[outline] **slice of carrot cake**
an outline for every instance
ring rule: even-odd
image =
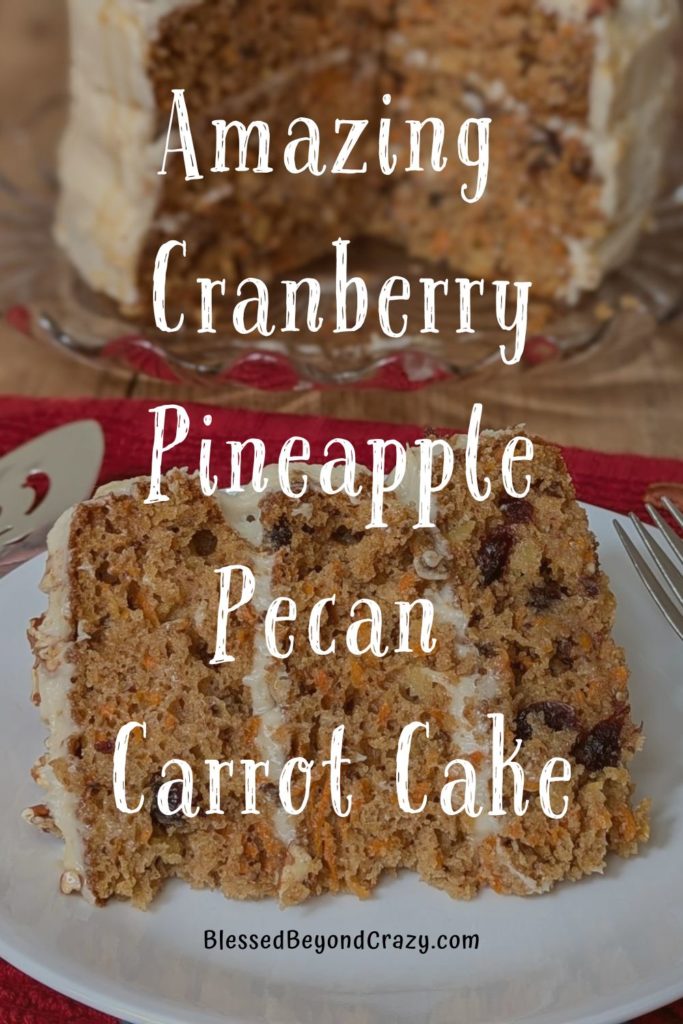
[[[629,764],[642,739],[630,716],[625,657],[611,637],[615,603],[559,449],[536,440],[532,489],[525,499],[510,499],[500,479],[501,456],[509,434],[482,435],[479,466],[494,485],[489,501],[475,502],[465,484],[463,439],[452,438],[456,471],[433,505],[436,529],[416,529],[415,450],[409,449],[405,481],[385,497],[385,529],[369,529],[371,496],[363,472],[356,477],[358,496],[327,495],[314,467],[303,471],[308,491],[296,502],[276,488],[204,497],[197,477],[175,469],[163,479],[166,502],[145,504],[149,483],[141,479],[105,489],[67,514],[52,531],[44,584],[49,609],[30,626],[35,660],[35,698],[50,733],[34,773],[46,796],[26,816],[66,842],[61,887],[100,903],[116,895],[145,908],[170,876],[238,898],[275,897],[287,905],[330,890],[369,895],[384,873],[406,868],[455,897],[470,898],[483,886],[518,895],[544,892],[560,881],[602,871],[609,851],[628,857],[648,835],[647,806],[633,804]],[[517,769],[505,768],[499,788],[507,813],[492,813],[496,800],[492,750],[498,722],[500,747],[523,771],[523,788],[515,795]],[[125,764],[127,814],[117,808],[113,763],[121,732],[130,723]],[[552,786],[553,817],[540,804],[546,762],[562,758],[571,770]],[[462,812],[464,781],[472,782],[468,810]],[[216,629],[225,606],[231,608],[227,629]],[[379,610],[372,622],[356,604]],[[274,598],[290,598],[274,616]],[[515,799],[527,805],[524,813],[512,813]]]

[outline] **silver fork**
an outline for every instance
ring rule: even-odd
[[[683,640],[683,547],[683,541],[669,525],[653,505],[646,503],[647,511],[657,530],[653,531],[647,530],[634,512],[630,513],[629,517],[658,571],[656,573],[618,521],[613,521],[616,532],[638,574],[661,611],[678,636]],[[662,497],[662,503],[679,527],[683,528],[683,515],[669,497]],[[672,558],[653,534],[664,538],[672,554]]]

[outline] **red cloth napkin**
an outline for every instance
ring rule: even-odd
[[[40,400],[0,396],[0,455],[48,429],[78,419],[92,418],[100,421],[106,435],[106,453],[99,483],[149,472],[153,433],[153,417],[148,410],[160,403],[150,400]],[[221,446],[225,440],[258,437],[265,441],[269,458],[275,458],[284,439],[293,435],[305,436],[311,443],[313,459],[320,458],[326,441],[339,436],[346,437],[357,445],[360,457],[369,452],[364,443],[370,437],[393,437],[404,443],[424,434],[425,427],[271,414],[190,404],[185,404],[191,423],[190,439],[167,455],[165,466],[181,465],[196,469],[198,462],[201,437],[212,438],[214,470],[221,477]],[[683,461],[621,454],[606,454],[574,448],[564,448],[565,457],[580,499],[618,512],[643,511],[643,501],[659,484],[674,484],[672,490],[683,495]],[[210,428],[202,424],[206,414],[214,417]],[[443,428],[462,429],[462,424],[442,424]]]
[[[148,410],[159,403],[154,401],[48,400],[0,397],[0,455],[44,431],[76,419],[93,418],[101,422],[106,438],[106,452],[99,483],[149,472],[153,432],[153,417]],[[310,440],[313,459],[320,458],[325,442],[335,437],[346,437],[357,445],[360,454],[368,437],[392,437],[404,442],[422,435],[425,428],[353,421],[336,421],[296,416],[275,415],[186,404],[191,423],[190,439],[170,453],[166,465],[197,467],[201,437],[213,439],[214,469],[221,480],[221,446],[226,440],[259,437],[265,441],[269,458],[275,458],[284,439],[295,434]],[[626,455],[610,455],[571,448],[563,450],[580,499],[617,511],[644,513],[643,500],[656,500],[660,484],[669,484],[668,490],[683,496],[683,461]],[[31,980],[7,964],[0,963],[0,1024],[113,1024],[112,1019],[86,1009]],[[683,1002],[642,1018],[640,1024],[669,1024],[683,1020]],[[211,427],[204,426],[204,416],[212,415]]]

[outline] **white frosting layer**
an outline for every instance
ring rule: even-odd
[[[274,662],[267,649],[263,637],[257,634],[251,670],[244,678],[244,685],[248,687],[252,696],[252,714],[260,719],[257,740],[260,756],[269,762],[270,776],[275,777],[280,775],[288,756],[287,749],[277,734],[286,725],[282,708],[274,697],[270,684],[273,676],[282,678],[286,683],[286,672],[281,662]],[[274,556],[261,554],[255,567],[256,585],[254,608],[264,616],[273,597],[271,584]],[[278,803],[274,811],[273,820],[278,837],[287,847],[297,839],[295,822]]]
[[[286,680],[286,672],[281,663],[274,664],[262,637],[257,635],[255,639],[254,655],[250,672],[244,678],[243,683],[251,692],[253,716],[260,718],[257,744],[260,757],[269,762],[270,778],[279,775],[287,759],[287,749],[277,734],[285,725],[283,710],[274,697],[270,683],[273,674]],[[263,532],[259,507],[262,495],[250,486],[239,492],[217,491],[216,497],[227,523],[249,543],[257,548],[261,545]],[[274,556],[260,552],[255,560],[254,573],[256,580],[254,607],[263,616],[273,598],[271,585]],[[296,823],[278,802],[273,812],[273,822],[277,836],[288,849],[296,843]],[[280,885],[284,886],[288,879],[288,866],[299,862],[295,850],[283,869]],[[273,469],[267,466],[264,476],[270,480]]]
[[[157,173],[163,153],[163,143],[158,137],[154,97],[146,69],[148,51],[162,18],[178,8],[199,0],[69,0],[71,35],[71,112],[60,155],[61,193],[55,228],[57,240],[63,246],[85,280],[124,305],[137,301],[136,275],[139,256],[154,216],[162,181]]]
[[[87,884],[84,856],[84,847],[78,811],[79,798],[63,785],[52,768],[52,763],[69,755],[68,740],[78,731],[72,717],[69,694],[73,675],[71,656],[74,632],[69,601],[69,540],[73,511],[69,510],[60,517],[48,536],[48,562],[42,585],[48,596],[48,609],[34,633],[36,661],[34,672],[34,692],[38,697],[41,716],[48,728],[45,757],[39,762],[36,772],[37,781],[45,790],[45,801],[52,819],[64,839],[63,871],[69,880],[69,889],[78,888],[87,899],[93,899]]]
[[[477,782],[476,805],[483,807],[482,814],[471,820],[470,831],[474,837],[481,839],[497,831],[501,819],[489,815],[491,774],[490,755],[490,724],[483,713],[483,707],[496,709],[501,704],[503,679],[493,672],[486,669],[480,672],[451,678],[442,673],[429,672],[430,676],[448,692],[450,701],[449,712],[456,723],[451,738],[455,756],[467,758],[476,753],[483,755],[477,767]],[[425,596],[433,603],[435,624],[449,633],[457,660],[474,657],[479,662],[480,657],[468,634],[468,621],[450,581],[446,581],[425,592]]]

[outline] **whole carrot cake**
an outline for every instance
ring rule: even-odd
[[[666,121],[674,90],[675,64],[671,43],[677,0],[462,0],[338,0],[240,3],[236,0],[69,0],[72,39],[71,112],[62,148],[56,236],[86,281],[133,314],[148,306],[154,258],[160,244],[172,237],[187,241],[187,258],[172,263],[167,286],[169,304],[196,309],[196,278],[278,277],[328,252],[333,238],[367,236],[400,243],[409,255],[437,262],[476,278],[533,281],[538,296],[574,301],[631,253],[659,188],[667,138]],[[320,162],[330,167],[344,136],[335,133],[335,120],[364,119],[368,126],[356,144],[351,167],[367,166],[366,174],[292,174],[279,162],[292,121],[304,115],[320,125]],[[266,123],[270,130],[271,173],[214,173],[215,120]],[[460,193],[476,172],[458,162],[457,130],[466,118],[492,117],[488,187],[480,202],[465,204]],[[409,173],[407,122],[439,117],[445,123],[448,170]],[[184,89],[202,179],[186,181],[182,156],[169,157],[167,175],[159,175],[168,132],[173,89]],[[391,117],[390,146],[398,167],[390,176],[377,167],[378,130],[381,118]]]
[[[63,892],[77,891],[98,904],[117,896],[145,908],[170,876],[238,898],[273,897],[288,905],[328,891],[368,896],[384,874],[407,868],[455,898],[470,898],[482,887],[519,895],[547,892],[558,882],[602,871],[610,851],[629,857],[648,836],[647,803],[634,804],[629,762],[641,743],[641,729],[631,720],[624,654],[611,637],[615,603],[559,449],[537,440],[532,487],[526,499],[510,499],[500,479],[501,455],[510,435],[490,433],[481,437],[480,468],[493,482],[490,500],[475,502],[465,484],[463,439],[451,439],[456,469],[450,485],[434,497],[434,529],[415,529],[414,449],[402,485],[386,496],[385,529],[369,529],[371,499],[361,471],[355,499],[324,494],[315,467],[302,470],[308,491],[294,502],[277,488],[204,497],[196,477],[175,469],[163,479],[167,502],[145,504],[149,481],[136,480],[106,488],[65,515],[51,533],[44,583],[49,608],[29,629],[35,661],[34,699],[48,728],[47,746],[33,773],[46,793],[26,817],[64,840]],[[515,753],[524,773],[525,814],[492,815],[491,715],[503,715],[505,755]],[[254,597],[232,616],[228,636],[234,661],[217,663],[218,569],[239,565],[254,576]],[[352,653],[346,639],[358,597],[372,599],[382,611],[381,655]],[[439,798],[455,759],[467,759],[475,773],[478,814],[446,814]],[[146,723],[130,735],[125,772],[127,798],[139,813],[123,814],[114,804],[112,765],[118,731],[130,722]],[[543,765],[554,756],[568,761],[572,775],[554,786],[555,807],[568,798],[564,817],[549,817],[537,802]],[[277,626],[282,648],[293,647],[286,661],[270,655],[264,642],[264,618],[274,596],[291,598],[298,614]],[[417,623],[401,638],[396,603],[422,600],[433,607],[432,644],[419,645]],[[333,808],[329,759],[335,730],[344,726],[343,793],[352,801],[346,817]],[[181,774],[177,765],[163,781],[160,766],[179,758],[192,768],[192,814],[184,813],[175,783],[163,804],[160,787]],[[424,724],[413,734],[405,808],[395,796],[399,736],[413,721]],[[286,813],[277,776],[291,758],[310,762],[309,777],[294,772],[291,794],[301,814]],[[218,806],[212,804],[206,765],[210,759],[234,762],[234,772],[222,771]],[[270,766],[257,772],[253,796],[257,813],[245,813],[245,758]],[[309,628],[315,604],[331,594],[318,617],[320,654],[311,649]],[[504,797],[510,803],[511,771],[506,771]]]

